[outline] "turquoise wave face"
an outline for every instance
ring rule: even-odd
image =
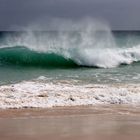
[[[69,68],[69,67],[73,68],[74,67],[78,67],[78,65],[72,60],[68,58],[65,58],[65,57],[58,54],[52,53],[43,53],[30,50],[28,48],[19,46],[15,46],[15,47],[4,48],[0,49],[0,63],[3,65],[17,65],[28,66],[49,67],[47,68],[60,67]]]

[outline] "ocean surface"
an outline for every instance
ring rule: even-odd
[[[102,30],[98,31],[44,31],[8,32],[0,32],[0,77],[1,93],[4,93],[3,87],[12,88],[12,86],[23,85],[26,83],[26,87],[22,87],[25,91],[28,84],[32,88],[30,92],[34,91],[35,83],[40,86],[46,83],[55,88],[55,82],[56,85],[63,84],[58,88],[61,89],[67,87],[79,86],[84,88],[87,85],[100,85],[102,89],[102,87],[110,85],[121,84],[130,85],[134,85],[139,84],[140,80],[140,31],[109,31],[107,30],[103,31]],[[8,89],[8,94],[12,94],[11,93]],[[67,89],[66,92],[70,92]],[[2,105],[5,103],[1,103]],[[12,107],[13,105],[9,106]]]

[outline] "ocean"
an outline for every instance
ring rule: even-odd
[[[140,31],[117,31],[101,30],[99,31],[28,31],[22,32],[18,31],[0,32],[0,88],[1,108],[12,108],[35,107],[69,106],[74,105],[112,104],[140,104],[140,91],[139,87],[140,77]]]

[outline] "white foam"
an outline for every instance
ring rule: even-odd
[[[23,82],[16,84],[12,85],[2,86],[0,88],[0,108],[17,108],[34,107],[47,108],[57,106],[66,106],[87,105],[91,105],[110,104],[134,104],[139,105],[140,103],[140,85],[138,84],[124,85],[97,85],[93,84],[87,85],[73,85],[72,83],[66,82],[52,83],[48,83],[33,81],[29,81],[27,82]]]

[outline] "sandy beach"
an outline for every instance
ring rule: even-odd
[[[98,106],[64,107],[59,107],[47,109],[12,109],[0,110],[0,139],[5,140],[13,140],[18,139],[25,140],[33,140],[46,139],[59,140],[59,139],[63,140],[67,139],[68,140],[85,140],[83,139],[90,140],[113,140],[111,139],[118,140],[138,140],[140,136],[139,129],[140,131],[140,108],[135,106],[117,105],[113,105],[109,106]]]

